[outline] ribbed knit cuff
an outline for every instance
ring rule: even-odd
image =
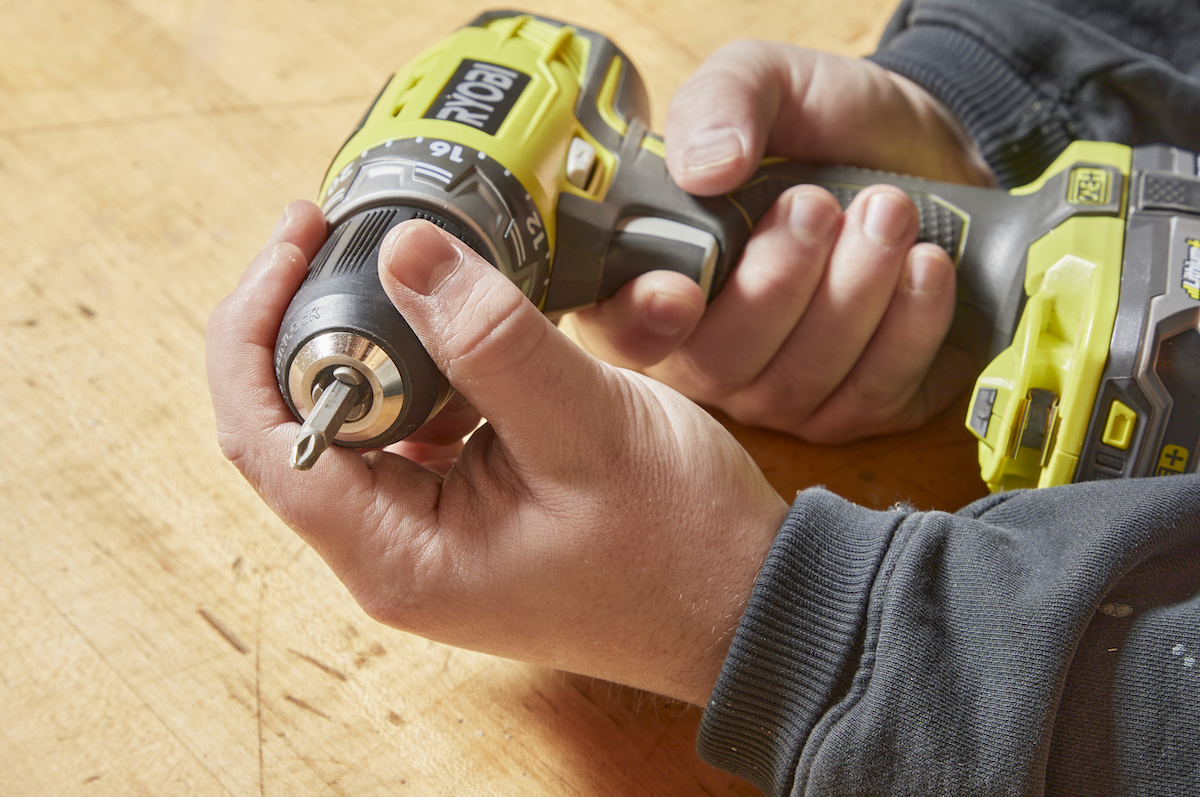
[[[701,724],[696,748],[705,761],[750,781],[768,795],[790,793],[796,767],[808,735],[828,709],[845,694],[857,670],[870,591],[895,528],[908,512],[879,513],[864,509],[820,489],[801,493],[779,534],[762,571]]]
[[[1033,182],[1074,138],[1074,129],[1061,98],[1044,93],[1012,65],[978,39],[955,28],[931,23],[905,29],[885,44],[882,49],[868,59],[921,85],[942,101],[965,126],[1003,187],[1009,188]]]

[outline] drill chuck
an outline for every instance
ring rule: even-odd
[[[468,237],[460,226],[427,210],[393,206],[361,211],[337,227],[314,261],[309,274],[285,315],[276,347],[276,373],[287,402],[298,417],[307,418],[329,386],[337,380],[337,369],[349,369],[360,376],[361,394],[332,434],[338,443],[352,447],[373,448],[408,435],[435,413],[450,395],[450,389],[419,340],[382,291],[376,267],[383,238],[397,224],[416,217],[431,220],[463,238]]]

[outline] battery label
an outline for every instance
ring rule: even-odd
[[[1166,445],[1161,453],[1156,474],[1159,476],[1181,474],[1186,472],[1190,452],[1185,447],[1174,445]]]
[[[424,118],[452,121],[473,127],[494,136],[531,80],[528,75],[505,67],[477,60],[463,60],[433,105],[424,113]]]
[[[1166,418],[1156,471],[1160,475],[1195,472],[1197,468],[1196,448],[1200,443],[1200,387],[1200,329],[1193,327],[1160,340],[1156,354],[1155,373],[1170,398],[1170,413]]]
[[[1200,301],[1200,240],[1188,238],[1186,242],[1187,246],[1187,257],[1184,263],[1181,288],[1194,300]]]

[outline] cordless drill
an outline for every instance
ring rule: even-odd
[[[784,189],[803,182],[825,186],[846,206],[863,187],[885,182],[904,189],[919,208],[921,240],[942,245],[959,267],[959,300],[952,343],[990,361],[971,398],[966,427],[978,438],[983,479],[995,490],[1095,479],[1196,471],[1200,428],[1200,186],[1195,154],[1166,146],[1136,148],[1097,142],[1075,142],[1035,183],[1009,192],[933,182],[867,170],[767,158],[749,183],[724,197],[694,197],[677,188],[665,169],[663,141],[648,131],[647,94],[629,59],[602,35],[549,19],[511,12],[487,12],[405,66],[391,78],[329,169],[319,197],[331,231],[285,316],[276,343],[275,368],[283,396],[302,424],[292,459],[294,468],[309,469],[330,443],[376,449],[407,437],[438,411],[453,391],[382,289],[376,272],[380,245],[388,231],[405,220],[425,219],[452,233],[512,280],[537,307],[552,316],[602,301],[640,273],[667,268],[690,276],[711,297],[720,290],[756,224]]]

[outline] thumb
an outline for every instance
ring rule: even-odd
[[[763,55],[762,43],[739,41],[720,48],[678,89],[669,106],[664,133],[667,166],[672,177],[686,192],[702,195],[719,194],[743,183],[754,171],[766,147],[767,137],[779,113],[783,82],[774,62]]]
[[[398,225],[383,243],[380,256],[380,279],[384,289],[448,380],[488,420],[502,438],[544,439],[553,432],[552,425],[582,422],[602,409],[602,366],[575,346],[501,273],[455,237],[426,222],[416,221]]]
[[[990,172],[957,119],[929,91],[869,61],[775,42],[741,41],[717,49],[680,88],[670,103],[664,134],[669,172],[680,186],[691,193],[710,195],[729,191],[750,178],[764,153],[809,161],[846,164],[945,180],[990,184]]]

